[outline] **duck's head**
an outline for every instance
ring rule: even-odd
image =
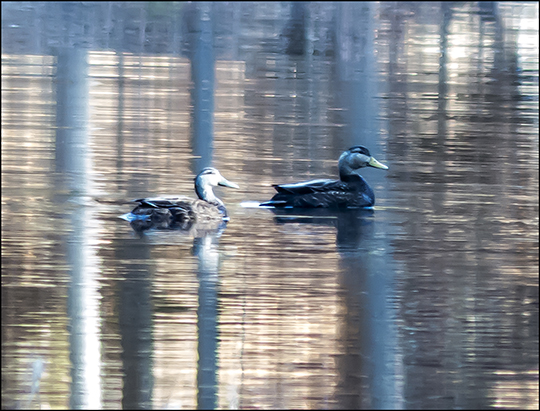
[[[237,184],[229,181],[223,177],[217,169],[211,167],[207,167],[202,170],[195,178],[195,190],[199,198],[208,202],[213,202],[217,201],[220,202],[214,194],[212,187],[218,186],[223,186],[233,188],[240,188]]]
[[[361,145],[357,145],[350,148],[346,151],[342,153],[339,159],[338,164],[340,179],[345,182],[351,175],[359,175],[359,170],[364,167],[372,167],[386,170],[388,167],[377,160],[372,156],[367,148]]]

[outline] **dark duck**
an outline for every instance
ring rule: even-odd
[[[389,168],[375,159],[366,147],[358,145],[350,148],[341,154],[338,163],[340,180],[324,179],[319,179],[290,184],[273,185],[277,192],[271,200],[259,205],[266,206],[294,208],[363,208],[372,207],[375,203],[375,196],[373,190],[359,173],[361,168],[372,167],[385,170]]]
[[[229,219],[225,205],[213,192],[213,187],[220,186],[239,188],[238,185],[225,179],[216,168],[206,167],[195,177],[195,189],[198,199],[191,198],[186,196],[143,198],[134,201],[140,203],[131,212],[120,217],[128,221],[138,229],[159,228],[173,228],[188,229],[195,223],[205,223],[219,221],[228,221]]]

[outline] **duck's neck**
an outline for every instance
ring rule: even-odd
[[[340,180],[342,181],[346,181],[349,179],[353,179],[356,177],[350,177],[358,175],[354,173],[354,171],[349,165],[345,164],[340,164],[339,167],[339,172]]]
[[[354,173],[350,168],[342,168],[339,170],[339,174],[340,180],[346,182],[351,181],[355,181],[362,178],[359,174]]]
[[[373,191],[365,179],[361,176],[357,174],[352,174],[345,176],[340,176],[341,181],[345,182],[352,188],[356,191],[370,198],[373,203],[374,201],[374,195]]]
[[[356,184],[367,185],[366,181],[361,175],[352,173],[353,174],[340,174],[340,180],[347,183]]]
[[[227,213],[224,203],[218,198],[217,198],[213,192],[212,186],[206,186],[204,187],[200,185],[196,185],[195,190],[197,195],[200,199],[216,206],[222,214],[226,217]]]
[[[195,189],[196,193],[200,199],[210,203],[212,203],[216,202],[217,198],[214,194],[211,186],[206,186],[196,185]]]

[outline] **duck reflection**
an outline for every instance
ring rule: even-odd
[[[374,209],[352,209],[342,210],[320,209],[294,209],[276,208],[271,210],[275,215],[274,220],[276,224],[294,223],[335,227],[337,251],[340,257],[337,280],[343,292],[341,301],[345,308],[343,322],[341,322],[337,337],[345,348],[336,359],[340,376],[337,392],[340,407],[347,409],[365,408],[368,404],[372,408],[390,409],[395,408],[400,398],[398,379],[396,372],[398,361],[396,343],[395,310],[391,302],[395,292],[392,263],[385,251],[389,249],[384,232],[385,219],[375,218]]]
[[[274,220],[276,224],[298,223],[328,226],[337,228],[336,240],[339,247],[343,250],[353,248],[361,243],[365,238],[370,236],[373,221],[374,209],[330,209],[320,208],[304,209],[272,208],[270,209],[275,215]]]
[[[160,222],[155,222],[140,220],[135,220],[130,222],[130,225],[135,232],[141,237],[147,234],[157,234],[166,232],[168,234],[175,234],[187,238],[200,239],[209,236],[216,236],[219,238],[224,231],[227,225],[227,221],[220,221],[216,220],[203,222],[190,221],[172,226],[165,226]]]
[[[218,280],[220,255],[218,245],[222,230],[211,232],[207,231],[202,235],[194,239],[193,248],[193,254],[198,257],[198,270],[197,275],[199,282],[197,317],[198,339],[197,392],[197,403],[199,409],[215,409],[217,405],[218,335]]]
[[[220,257],[219,242],[228,222],[222,221],[218,224],[206,224],[200,221],[184,227],[166,228],[131,225],[140,236],[130,242],[130,251],[134,256],[128,259],[143,258],[144,263],[152,261],[151,250],[156,241],[164,241],[168,244],[189,241],[193,241],[192,253],[198,260],[197,270],[198,288],[197,323],[198,339],[197,348],[197,404],[199,409],[215,409],[217,405],[218,335],[218,296]],[[122,330],[126,337],[122,339],[123,343],[126,374],[125,380],[140,380],[141,370],[145,369],[147,377],[143,380],[152,381],[151,353],[153,337],[149,336],[153,328],[151,296],[150,267],[140,270],[133,264],[129,266],[137,270],[127,281],[123,281],[122,286],[127,292],[123,294],[123,305],[130,309],[122,309],[125,319],[120,322],[125,325]],[[130,408],[136,405],[147,405],[153,387],[148,387],[145,391],[148,395],[143,399],[138,398],[130,403],[124,402]],[[160,312],[174,313],[182,309],[175,306],[160,308]],[[135,392],[125,390],[125,397],[134,398]],[[132,251],[134,240],[138,247]],[[147,273],[141,277],[141,271]],[[147,336],[141,341],[141,335]],[[139,370],[132,374],[131,370]],[[144,359],[144,366],[140,366]],[[145,347],[144,342],[150,345]]]

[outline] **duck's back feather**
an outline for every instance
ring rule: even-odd
[[[185,196],[179,196],[177,197],[163,197],[147,198],[143,198],[134,200],[132,201],[137,202],[142,206],[153,208],[161,208],[182,207],[186,207],[190,206],[193,202],[198,200]]]
[[[213,204],[199,199],[195,199],[185,196],[177,197],[165,197],[147,198],[135,199],[139,204],[131,213],[135,218],[144,219],[159,220],[171,225],[178,222],[182,224],[186,222],[217,220],[223,220],[223,213],[218,204]]]
[[[338,180],[326,179],[320,179],[316,180],[312,180],[289,184],[273,185],[278,193],[298,195],[332,191],[348,191],[348,187],[342,182]]]
[[[282,207],[315,208],[319,207],[332,208],[354,208],[371,207],[374,203],[374,196],[373,192],[362,177],[358,176],[358,178],[353,181],[346,182],[338,180],[325,179],[313,180],[290,184],[274,185],[277,193],[271,200],[260,205],[267,206]]]

